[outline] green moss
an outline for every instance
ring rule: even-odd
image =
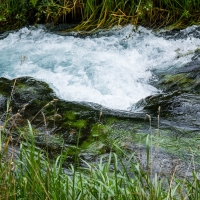
[[[98,124],[94,124],[91,128],[91,131],[89,136],[81,145],[81,149],[87,150],[90,147],[91,150],[91,145],[95,142],[99,141],[100,142],[105,143],[105,140],[107,136],[106,134],[108,133],[107,131],[107,127],[101,124],[97,123]],[[92,150],[95,151],[95,149]]]
[[[113,117],[112,117],[108,119],[107,118],[106,125],[112,125],[114,123],[119,121],[119,120]]]
[[[83,128],[87,126],[87,120],[86,120],[80,119],[82,120],[78,120],[74,122],[75,121],[70,121],[64,122],[64,125],[66,125],[70,127],[71,128],[75,128],[79,129]]]
[[[192,81],[191,79],[187,78],[185,74],[177,74],[175,75],[165,75],[163,83],[170,84],[168,83],[179,84],[179,85],[184,84],[191,83]]]
[[[104,125],[97,123],[98,124],[94,124],[91,129],[91,135],[95,137],[98,136],[100,137],[101,135],[106,133],[107,130],[105,125]]]
[[[64,113],[63,116],[64,120],[67,120],[74,121],[76,118],[77,113],[73,111],[68,111]]]
[[[72,123],[72,127],[75,127],[79,129],[86,127],[87,123],[87,120],[85,120],[81,119],[83,120],[79,120],[77,121]]]
[[[77,146],[69,146],[62,152],[66,155],[69,156],[75,156],[81,152],[81,149],[76,147]]]
[[[195,82],[195,80],[187,77],[187,74],[183,73],[180,74],[170,75],[169,74],[165,75],[164,76],[161,80],[161,86],[164,87],[165,91],[167,89],[173,89],[186,90],[186,91],[190,90],[193,86]]]
[[[135,132],[137,132],[135,125],[128,121],[122,121],[111,118],[111,119],[108,124],[105,124],[105,125],[97,123],[92,126],[90,136],[82,143],[80,148],[87,152],[92,151],[93,153],[96,152],[105,152],[112,148],[113,144],[117,144],[122,147],[122,146],[126,146],[130,141],[134,141]],[[126,129],[128,126],[128,130],[125,130],[124,127],[121,127],[122,124],[125,124]]]
[[[29,87],[25,84],[21,82],[19,82],[18,84],[17,82],[16,89],[22,90],[20,89],[24,90],[23,89],[27,90]]]

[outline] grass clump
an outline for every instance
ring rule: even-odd
[[[18,0],[0,0],[0,24],[2,30],[17,28],[29,24],[50,22],[54,24],[59,23],[79,23],[74,30],[91,30],[99,28],[107,28],[116,25],[122,25],[130,23],[136,25],[141,25],[155,27],[172,26],[175,28],[183,27],[194,24],[199,24],[200,20],[200,16],[199,12],[200,8],[200,4],[199,0],[122,0],[64,0],[24,0],[19,2]]]
[[[86,123],[86,121],[77,120],[75,124],[71,123],[76,119],[76,112],[70,112],[65,116],[73,126],[80,128],[75,145],[73,147],[63,147],[56,156],[52,157],[49,153],[48,148],[39,148],[37,143],[38,139],[41,135],[32,127],[29,120],[24,129],[19,127],[20,143],[20,147],[16,145],[12,138],[12,131],[8,135],[9,130],[5,129],[11,121],[20,114],[20,109],[16,115],[12,115],[10,105],[17,80],[15,80],[7,106],[7,110],[4,118],[5,122],[0,126],[0,199],[83,199],[139,199],[199,199],[200,191],[199,175],[194,167],[193,175],[189,180],[186,176],[180,179],[176,178],[178,164],[174,167],[170,174],[153,173],[152,167],[154,162],[152,147],[158,143],[162,146],[172,144],[176,147],[181,140],[176,142],[166,139],[161,143],[160,139],[153,134],[151,115],[147,115],[150,127],[150,133],[145,137],[140,138],[141,135],[136,135],[135,142],[138,136],[140,143],[145,142],[146,149],[145,153],[146,159],[145,165],[141,165],[140,162],[131,149],[124,150],[119,147],[119,136],[125,134],[124,130],[117,132],[114,128],[117,119],[112,119],[108,120],[108,124],[114,126],[107,126],[100,123],[102,114],[101,110],[98,124],[93,124],[90,137],[94,140],[94,147],[101,153],[103,143],[99,142],[107,139],[103,134],[115,132],[109,138],[110,143],[106,144],[110,147],[105,149],[104,155],[96,157],[96,161],[89,163],[81,158],[81,146],[88,147],[88,144],[81,143],[81,130]],[[67,157],[73,153],[74,161],[69,164]],[[190,166],[195,166],[194,158],[196,152],[192,152],[193,156],[191,160]],[[50,136],[44,133],[45,138],[47,143],[51,143]],[[187,138],[182,141],[183,146],[191,142]],[[32,121],[37,118],[43,109],[41,109],[32,119]],[[157,134],[161,134],[160,129],[160,120],[158,120],[158,127]],[[51,103],[58,101],[55,99],[43,107],[44,109]],[[158,112],[158,119],[160,119],[160,106]],[[46,120],[44,116],[44,124],[46,124]],[[197,142],[191,144],[197,146]],[[58,141],[59,145],[63,141]],[[127,139],[132,138],[128,135]]]
[[[70,165],[66,168],[62,168],[68,153],[62,153],[52,160],[48,158],[48,154],[35,146],[34,135],[30,122],[28,122],[29,130],[29,137],[24,136],[24,140],[21,144],[17,154],[17,149],[13,147],[10,152],[12,142],[8,139],[4,138],[1,142],[2,147],[0,151],[0,195],[1,199],[87,199],[198,199],[200,192],[200,185],[198,177],[198,173],[194,171],[192,180],[183,179],[179,180],[175,178],[176,168],[168,178],[162,177],[157,174],[152,175],[150,171],[150,141],[147,137],[146,143],[147,147],[147,165],[143,169],[135,157],[134,153],[130,151],[124,151],[113,143],[111,152],[101,157],[99,161],[94,164],[90,164],[83,160],[81,165],[76,162]],[[77,149],[79,144],[77,143]]]

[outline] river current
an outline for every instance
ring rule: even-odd
[[[101,31],[91,36],[80,36],[75,33],[65,36],[50,32],[42,26],[38,28],[30,27],[11,32],[4,38],[0,40],[0,77],[5,77],[11,79],[18,77],[29,76],[39,80],[45,81],[55,91],[56,95],[62,99],[70,101],[80,101],[97,103],[109,108],[120,110],[129,110],[137,101],[150,95],[162,92],[150,84],[152,80],[156,81],[153,70],[166,69],[174,67],[179,67],[189,62],[194,54],[195,50],[200,49],[200,39],[190,32],[194,30],[197,32],[197,27],[193,26],[179,32],[178,36],[175,34],[169,37],[161,33],[157,33],[143,27],[138,27],[137,30],[131,25],[121,28],[114,28],[108,31]]]

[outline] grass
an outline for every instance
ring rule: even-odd
[[[74,199],[135,199],[186,199],[199,199],[200,191],[200,184],[198,174],[194,168],[192,180],[186,177],[181,179],[176,178],[177,165],[171,172],[171,176],[167,177],[160,174],[152,174],[151,164],[153,163],[151,152],[151,135],[147,136],[146,141],[146,166],[142,167],[133,152],[121,149],[117,144],[113,143],[110,153],[104,155],[96,162],[92,164],[78,158],[79,139],[77,140],[76,149],[76,155],[74,163],[64,168],[63,166],[68,155],[66,151],[61,152],[58,156],[52,159],[48,158],[48,153],[43,150],[38,148],[35,143],[35,136],[30,121],[27,122],[29,129],[27,132],[22,132],[21,139],[20,148],[12,144],[11,137],[4,137],[5,129],[1,129],[0,170],[0,199]],[[191,165],[193,164],[194,160],[191,160]]]
[[[126,0],[68,0],[25,0],[21,1],[15,0],[0,0],[0,20],[1,30],[16,28],[26,25],[28,23],[34,24],[35,23],[44,23],[49,22],[53,24],[60,23],[78,23],[74,30],[80,31],[83,30],[94,30],[100,28],[108,28],[117,25],[122,25],[129,24],[149,26],[154,28],[170,26],[174,28],[180,28],[194,24],[199,24],[200,20],[200,0]]]
[[[193,180],[176,180],[175,175],[176,171],[174,170],[171,177],[168,178],[168,181],[156,174],[152,178],[147,170],[142,169],[140,165],[134,157],[134,153],[124,151],[117,146],[113,144],[113,153],[111,152],[108,156],[101,157],[100,161],[93,165],[83,161],[85,163],[85,167],[81,166],[71,165],[67,171],[62,167],[64,161],[67,155],[61,153],[54,161],[50,160],[46,154],[40,150],[37,149],[34,143],[34,137],[30,123],[29,124],[29,132],[31,136],[31,140],[26,140],[21,144],[19,153],[17,157],[8,154],[8,147],[9,149],[8,140],[0,154],[1,163],[0,166],[0,195],[1,199],[199,199],[200,191],[200,185],[197,173],[193,172]]]
[[[79,157],[80,147],[79,141],[82,125],[78,134],[78,138],[73,150],[75,155],[73,164],[67,164],[68,151],[64,149],[56,156],[50,157],[47,151],[38,147],[36,141],[37,135],[28,120],[27,123],[28,129],[22,130],[19,129],[20,135],[20,146],[12,139],[12,135],[7,134],[8,130],[6,128],[15,115],[11,116],[10,111],[10,104],[17,80],[15,79],[5,114],[5,122],[0,128],[0,199],[37,199],[56,199],[67,199],[71,200],[80,199],[119,199],[139,199],[179,199],[186,200],[184,199],[198,200],[200,193],[199,173],[194,169],[192,178],[188,180],[187,176],[181,179],[176,177],[178,166],[177,164],[167,176],[159,173],[152,173],[152,163],[154,162],[152,152],[152,144],[154,143],[153,132],[151,125],[151,116],[147,115],[150,125],[150,134],[145,138],[146,150],[146,165],[142,166],[132,150],[125,150],[119,147],[118,142],[114,140],[110,146],[110,152],[103,155],[95,162],[89,163]],[[94,125],[92,134],[97,134],[97,127]],[[195,166],[194,161],[194,157],[191,158],[190,166]],[[73,119],[75,114],[71,112],[71,117],[67,115],[67,118]],[[33,119],[37,117],[37,112]],[[102,114],[101,110],[99,120]]]

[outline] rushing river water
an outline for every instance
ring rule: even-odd
[[[155,173],[170,175],[175,166],[180,169],[175,173],[183,177],[187,172],[192,172],[190,159],[200,163],[199,139],[200,121],[200,26],[192,26],[184,30],[164,31],[157,32],[141,27],[136,30],[134,26],[129,25],[121,29],[115,28],[108,31],[100,31],[89,36],[75,33],[68,33],[64,36],[61,32],[53,32],[42,26],[38,28],[30,27],[7,33],[0,34],[0,77],[5,77],[0,79],[0,109],[1,115],[0,124],[3,118],[12,87],[14,78],[28,76],[34,78],[18,78],[11,102],[13,113],[18,112],[21,118],[18,123],[30,120],[36,132],[40,133],[35,138],[38,145],[49,148],[56,152],[65,144],[65,149],[77,144],[77,135],[81,128],[80,158],[92,163],[98,156],[108,152],[114,141],[134,152],[141,164],[146,166],[146,135],[151,133],[152,153],[152,168]],[[103,108],[100,113],[100,106],[94,106],[82,104],[83,101],[97,103],[114,110]],[[53,103],[51,99],[55,97],[44,82],[48,83],[60,99]],[[72,162],[74,155],[74,148],[71,155],[69,149],[69,162]],[[18,128],[11,133],[17,138]],[[23,132],[24,124],[17,124]],[[142,112],[123,112],[126,111],[135,111],[134,107]],[[149,122],[144,120],[145,115],[149,117]],[[48,133],[48,141],[44,133]],[[181,162],[176,158],[182,158]],[[200,169],[199,164],[195,168]],[[12,79],[11,81],[4,78]]]
[[[156,79],[153,74],[153,69],[160,69],[169,68],[182,65],[189,62],[195,50],[200,48],[200,39],[193,34],[190,35],[190,31],[196,27],[190,27],[180,32],[178,37],[175,35],[168,37],[164,36],[160,33],[155,33],[140,26],[137,30],[130,25],[120,29],[115,29],[105,32],[100,32],[91,36],[81,37],[74,33],[69,36],[64,36],[48,32],[44,27],[36,28],[23,28],[15,32],[9,33],[8,36],[0,40],[0,76],[12,79],[17,77],[30,76],[48,83],[60,98],[71,101],[84,101],[97,103],[110,108],[122,110],[129,110],[134,103],[147,96],[161,92],[151,85],[151,81]]]

